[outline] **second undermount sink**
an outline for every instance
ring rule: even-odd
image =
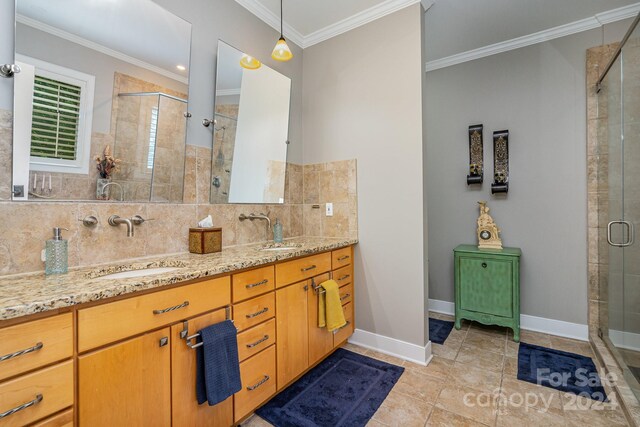
[[[180,268],[178,267],[158,267],[154,268],[150,268],[133,270],[115,273],[104,275],[99,277],[99,279],[120,279],[129,278],[150,276],[160,274],[171,272]]]

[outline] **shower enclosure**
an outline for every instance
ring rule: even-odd
[[[640,399],[640,244],[637,240],[636,234],[640,225],[640,38],[639,15],[604,69],[597,84],[597,146],[598,166],[597,175],[599,262],[599,298],[603,303],[599,312],[598,333],[615,358],[622,371],[624,378],[636,397]]]
[[[138,93],[119,93],[116,118],[114,157],[121,160],[118,171],[113,178],[113,186],[109,191],[110,199],[122,199],[128,201],[145,201],[181,203],[183,199],[184,168],[186,153],[186,126],[187,100],[160,92],[142,92]]]

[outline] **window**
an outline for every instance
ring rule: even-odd
[[[39,171],[87,174],[91,163],[90,158],[91,128],[95,77],[90,75],[33,58],[18,56],[17,59],[34,67],[32,90],[31,94],[20,94],[32,100],[30,155],[30,170]]]
[[[147,169],[152,171],[154,166],[155,151],[158,120],[158,107],[153,107],[151,112],[151,116],[149,136],[149,145],[147,161]]]

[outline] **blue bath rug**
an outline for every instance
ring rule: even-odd
[[[449,335],[455,323],[451,321],[446,321],[429,317],[429,339],[434,343],[439,344],[443,344]]]
[[[337,349],[334,353],[298,380],[277,395],[265,405],[257,410],[256,414],[277,427],[302,426],[365,426],[384,400],[403,372],[404,368],[364,356],[342,349]]]
[[[607,397],[596,368],[591,358],[577,354],[524,343],[520,343],[518,357],[518,370],[517,379],[541,385],[565,392],[569,392],[603,402],[607,401]]]

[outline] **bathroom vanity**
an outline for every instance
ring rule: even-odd
[[[220,253],[201,256],[186,254],[166,259],[149,260],[99,268],[78,269],[62,276],[45,278],[41,273],[0,278],[0,295],[16,295],[0,299],[0,425],[23,425],[36,422],[48,426],[84,425],[229,426],[237,423],[328,355],[351,335],[354,329],[353,239],[292,239],[293,249],[265,251],[262,245],[229,248]],[[201,328],[231,318],[237,328],[242,391],[214,406],[197,405],[195,394],[195,335]],[[339,283],[342,306],[348,323],[333,334],[317,327],[318,285],[331,277]],[[154,267],[160,274],[127,278],[104,278],[110,273]]]

